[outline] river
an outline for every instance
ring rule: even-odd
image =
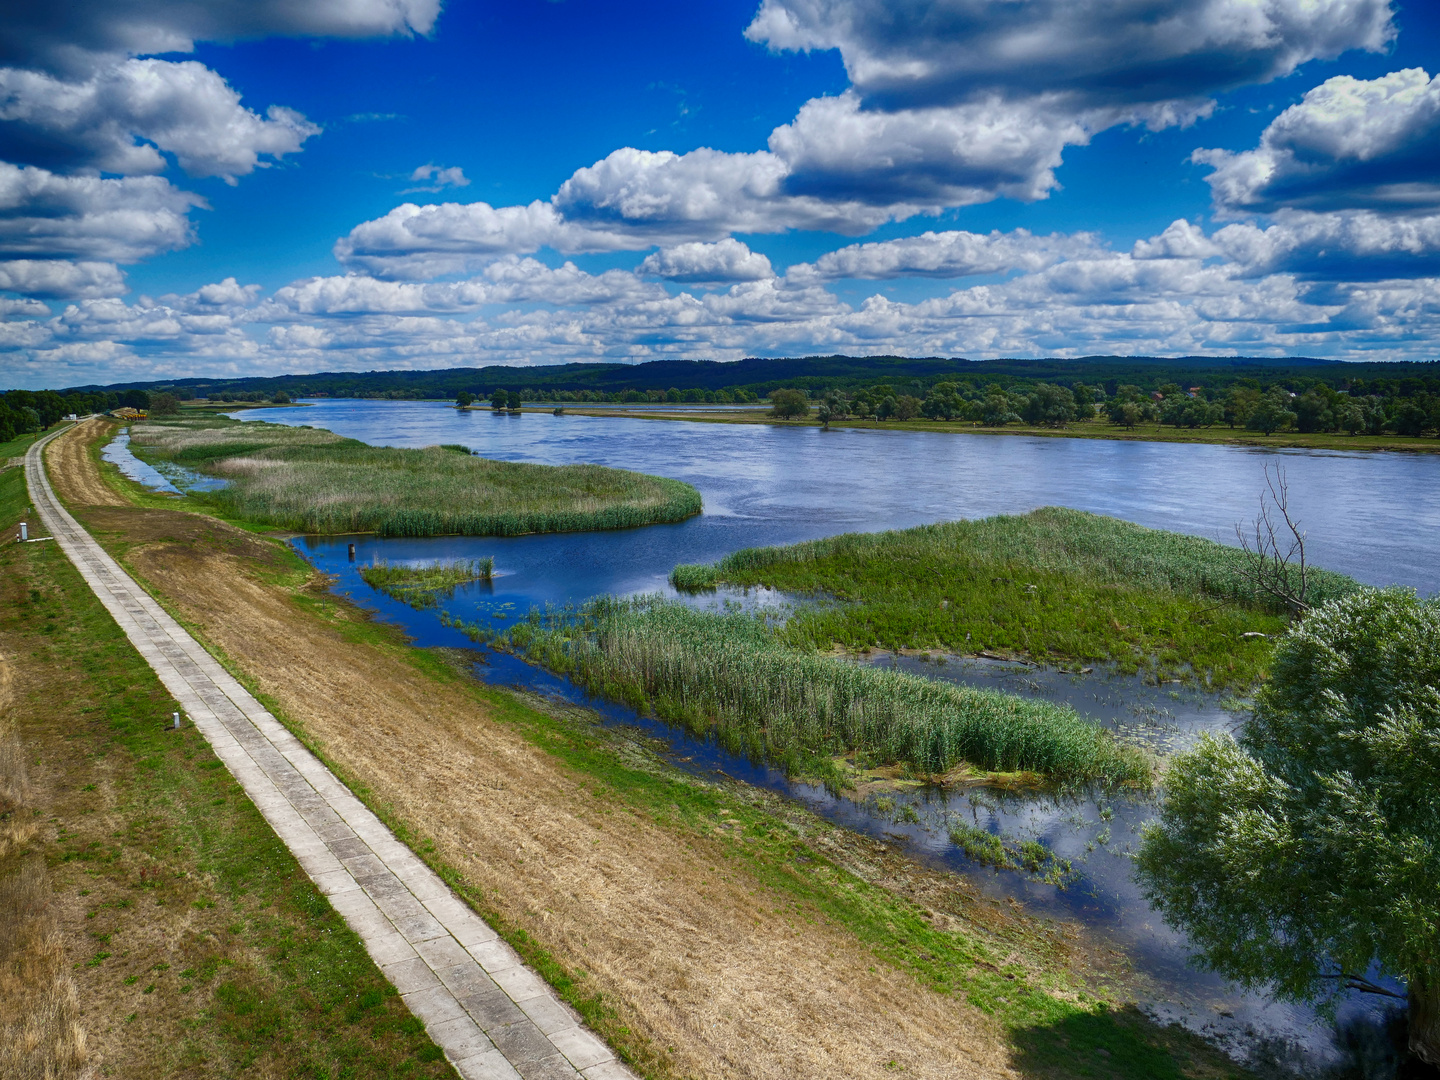
[[[1433,537],[1440,522],[1440,455],[1255,449],[1191,444],[875,430],[848,430],[459,411],[440,402],[319,400],[302,408],[244,411],[237,418],[318,426],[375,444],[402,446],[461,443],[487,457],[550,464],[590,462],[683,479],[701,490],[706,511],[685,523],[611,532],[504,538],[379,539],[373,536],[306,538],[296,542],[312,563],[337,577],[337,589],[406,627],[420,645],[470,644],[431,612],[416,612],[369,589],[354,570],[377,555],[393,561],[492,555],[498,572],[493,582],[460,589],[445,607],[458,618],[502,627],[537,605],[577,602],[601,593],[671,592],[666,577],[676,563],[711,561],[739,548],[1062,505],[1234,544],[1236,525],[1254,518],[1267,464],[1283,466],[1313,562],[1375,585],[1403,584],[1433,595],[1440,587]],[[509,656],[497,655],[475,669],[480,678],[524,686],[591,705],[612,723],[638,724],[669,740],[675,760],[783,792],[828,818],[872,835],[893,837],[925,860],[963,874],[994,895],[1017,898],[1036,914],[1076,919],[1123,947],[1135,966],[1148,1011],[1202,1031],[1241,1056],[1269,1039],[1290,1044],[1313,1066],[1327,1057],[1330,1029],[1307,1009],[1274,1003],[1186,967],[1184,938],[1163,926],[1130,880],[1128,853],[1153,807],[1145,800],[1018,798],[922,791],[858,803],[740,761],[620,707],[591,699],[575,687]],[[1062,700],[1121,734],[1164,750],[1186,743],[1199,732],[1242,722],[1207,695],[1097,674],[1086,679],[1012,665],[881,657],[918,674]],[[957,817],[1009,838],[1037,838],[1074,863],[1079,878],[1063,888],[971,864],[949,839],[947,824]],[[750,595],[747,603],[783,603],[783,598]],[[349,542],[357,543],[357,564],[346,558]],[[1362,1012],[1369,1002],[1355,1001],[1345,1011]]]

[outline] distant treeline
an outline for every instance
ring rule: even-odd
[[[135,389],[120,391],[91,388],[87,390],[45,391],[14,390],[0,394],[0,443],[8,442],[18,436],[43,430],[69,414],[83,415],[107,411],[124,406],[140,409],[149,408],[150,396],[146,391]]]
[[[1258,379],[1241,378],[1224,387],[1186,386],[1171,382],[1149,391],[1135,384],[1099,384],[1042,382],[980,385],[968,380],[942,382],[927,388],[880,384],[851,391],[831,390],[819,400],[816,414],[823,423],[848,419],[970,421],[992,428],[1018,423],[1059,428],[1076,421],[1102,419],[1129,430],[1144,422],[1193,429],[1223,424],[1267,434],[1289,430],[1305,433],[1394,434],[1411,438],[1440,433],[1440,392],[1353,379],[1350,390],[1338,390],[1318,381],[1291,391],[1283,381],[1263,386]],[[812,402],[803,391],[780,389],[771,394],[774,416],[799,418],[810,415]]]
[[[1091,405],[1102,405],[1117,423],[1130,424],[1156,419],[1194,426],[1215,423],[1249,424],[1256,414],[1250,399],[1267,402],[1259,415],[1300,430],[1345,430],[1357,421],[1347,403],[1359,403],[1363,430],[1435,430],[1440,424],[1440,362],[1347,363],[1308,358],[1149,358],[1098,356],[1075,359],[966,359],[833,356],[744,360],[736,362],[658,361],[642,364],[587,364],[319,374],[219,380],[194,379],[80,388],[62,393],[138,390],[225,401],[267,401],[316,396],[421,400],[490,399],[500,390],[531,402],[744,402],[762,399],[781,389],[799,390],[813,403],[835,394],[849,403],[873,403],[873,415],[899,415],[932,401],[928,416],[986,421],[986,403],[997,404],[1003,390],[1007,407],[988,410],[989,421],[1024,420],[1049,424],[1039,404],[1023,408],[1042,385],[1064,388],[1075,401],[1078,417]],[[1183,402],[1221,406],[1221,413],[1192,407],[1186,415]],[[947,416],[950,398],[965,405]],[[894,411],[883,414],[885,398],[893,399]]]

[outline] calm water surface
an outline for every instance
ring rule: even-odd
[[[304,408],[244,412],[239,417],[322,427],[372,443],[402,447],[461,442],[487,457],[552,464],[592,462],[683,479],[701,490],[706,512],[682,524],[610,532],[507,538],[380,539],[372,536],[305,538],[299,546],[346,593],[406,627],[421,645],[469,645],[459,633],[368,588],[354,569],[377,555],[395,561],[494,555],[498,577],[457,591],[445,607],[458,618],[502,628],[537,604],[577,602],[601,593],[673,592],[665,580],[676,563],[711,561],[739,548],[1063,505],[1232,543],[1235,524],[1253,517],[1266,463],[1284,465],[1313,561],[1373,585],[1405,584],[1430,595],[1440,589],[1440,562],[1431,554],[1440,512],[1440,456],[1256,450],[1198,445],[888,431],[844,431],[528,414],[515,417],[458,411],[439,403],[329,400]],[[1185,966],[1185,941],[1156,918],[1131,881],[1129,854],[1154,807],[1146,800],[996,796],[992,793],[925,790],[900,794],[892,811],[799,784],[607,702],[512,657],[495,655],[475,669],[479,678],[527,687],[594,707],[611,723],[638,725],[667,740],[677,763],[784,792],[831,820],[872,835],[893,837],[927,860],[963,873],[994,896],[1019,898],[1037,913],[1077,919],[1123,945],[1144,982],[1151,1011],[1187,1023],[1240,1052],[1272,1035],[1306,1048],[1312,1062],[1324,1057],[1328,1029],[1307,1010],[1268,1002]],[[1240,721],[1207,695],[1100,675],[1084,678],[1016,665],[884,657],[873,660],[925,675],[1065,702],[1125,737],[1164,751],[1185,745],[1201,731],[1235,726]],[[1077,877],[1064,889],[971,864],[947,836],[957,818],[1013,839],[1036,838],[1076,865]],[[746,603],[783,603],[783,598],[751,594]],[[358,545],[355,565],[346,558],[349,542]],[[908,803],[918,821],[899,818]]]
[[[1314,562],[1374,585],[1407,584],[1429,594],[1440,590],[1440,560],[1435,557],[1435,535],[1440,523],[1440,455],[1259,450],[1201,445],[995,435],[803,428],[533,414],[496,416],[486,411],[461,412],[441,403],[325,400],[304,408],[254,410],[238,417],[323,427],[374,444],[410,447],[459,442],[491,458],[552,464],[591,462],[683,479],[702,491],[706,513],[688,523],[621,533],[521,539],[511,543],[519,560],[535,567],[547,584],[533,583],[542,599],[658,587],[676,562],[708,561],[741,547],[791,542],[848,531],[869,531],[1061,505],[1233,543],[1235,524],[1253,520],[1266,462],[1284,464]]]
[[[154,466],[136,457],[130,449],[129,428],[121,429],[102,450],[102,458],[118,467],[126,477],[151,489],[176,494],[183,494],[189,491],[201,491],[216,490],[225,486],[229,481],[200,474],[171,462],[161,462]]]

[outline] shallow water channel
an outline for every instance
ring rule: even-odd
[[[184,494],[190,491],[217,490],[227,485],[228,481],[204,475],[171,462],[160,462],[153,465],[136,457],[130,448],[129,427],[121,429],[102,450],[102,459],[117,466],[126,477],[153,490],[176,494]]]
[[[384,539],[371,536],[302,538],[298,550],[338,581],[334,588],[406,628],[420,646],[471,646],[462,634],[441,624],[438,610],[416,611],[368,588],[355,568],[377,557],[398,562],[493,555],[498,576],[457,590],[441,607],[455,618],[503,629],[535,606],[580,602],[596,594],[674,593],[665,580],[676,563],[711,561],[739,548],[1063,504],[1232,543],[1235,524],[1253,517],[1265,463],[1279,461],[1288,471],[1292,502],[1310,533],[1311,560],[1376,585],[1402,583],[1428,594],[1440,587],[1432,537],[1440,519],[1440,456],[1257,450],[1215,446],[914,432],[846,431],[545,415],[497,416],[430,403],[326,400],[306,408],[247,411],[240,418],[319,426],[376,444],[406,446],[461,442],[487,457],[548,463],[593,462],[685,479],[701,490],[706,512],[684,523],[611,532],[503,538]],[[1313,1066],[1328,1057],[1330,1028],[1306,1009],[1273,1003],[1186,967],[1184,940],[1154,916],[1131,880],[1129,853],[1153,808],[1148,800],[1024,795],[917,788],[860,799],[838,796],[755,765],[583,691],[512,656],[494,653],[475,672],[486,681],[518,685],[597,709],[608,723],[636,725],[667,741],[676,764],[782,792],[836,823],[901,844],[918,857],[966,876],[994,897],[1016,899],[1036,914],[1077,920],[1128,954],[1148,1010],[1204,1032],[1239,1055],[1269,1038],[1292,1043]],[[1169,752],[1207,731],[1239,725],[1217,698],[1173,685],[1156,688],[1126,677],[1084,676],[987,661],[885,655],[869,659],[921,675],[1063,701],[1126,738]],[[956,819],[1011,839],[1039,839],[1077,871],[1064,888],[972,863],[948,836]],[[785,605],[785,597],[755,591],[727,598],[749,605]],[[1345,1011],[1365,1010],[1370,1001],[1357,999]]]

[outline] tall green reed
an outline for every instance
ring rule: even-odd
[[[1118,741],[1065,706],[948,684],[785,648],[764,620],[748,614],[702,612],[654,597],[631,600],[598,599],[576,612],[532,613],[530,620],[510,629],[509,642],[532,659],[599,694],[652,710],[661,718],[701,735],[713,733],[725,748],[802,772],[819,760],[854,751],[889,762],[904,762],[925,773],[941,774],[964,762],[982,770],[1037,772],[1055,781],[1147,785],[1153,768],[1145,753]]]

